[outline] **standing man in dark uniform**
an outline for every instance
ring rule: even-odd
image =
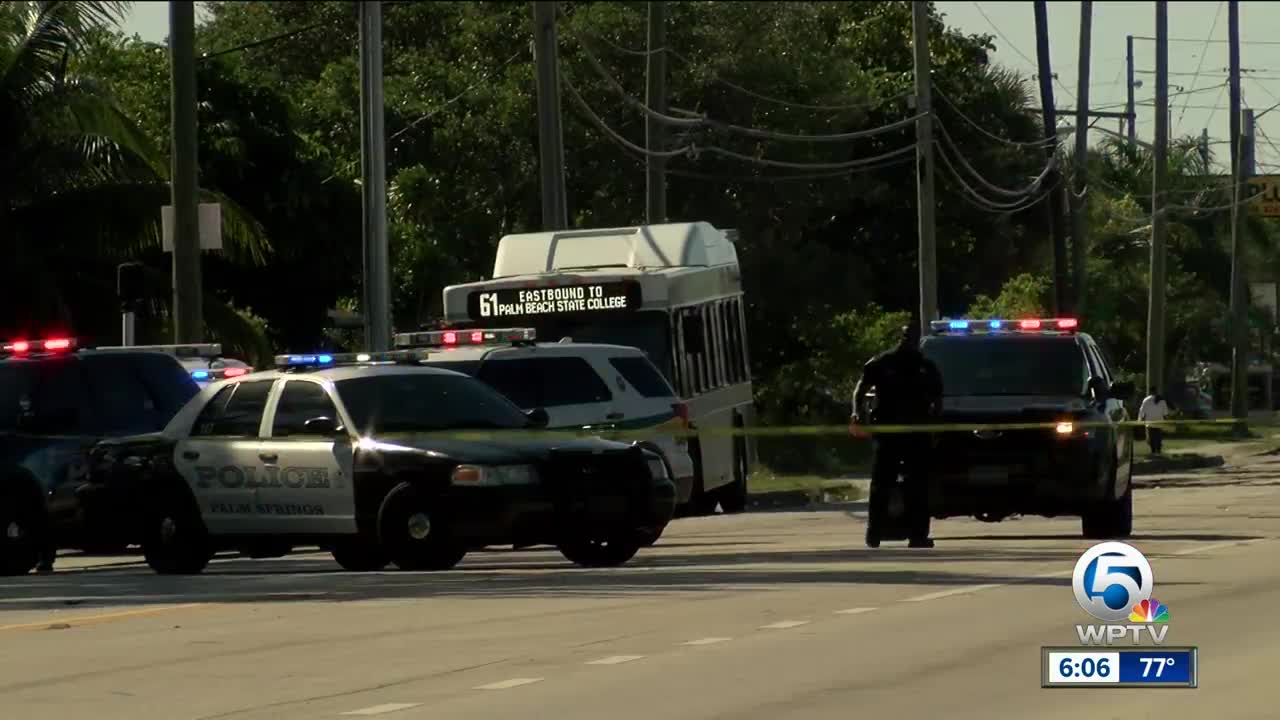
[[[904,425],[927,423],[939,413],[943,388],[941,375],[936,365],[920,352],[920,328],[915,322],[902,328],[901,340],[896,347],[878,355],[866,363],[853,397],[853,425],[875,424]],[[932,444],[930,435],[922,433],[886,433],[874,437],[874,455],[866,542],[869,547],[878,548],[887,518],[889,499],[901,467],[904,479],[905,510],[908,526],[909,548],[931,548],[934,544],[929,535],[931,514],[928,493],[928,473]],[[875,408],[869,413],[865,408],[869,387],[875,387]]]

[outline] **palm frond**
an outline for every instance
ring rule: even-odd
[[[40,0],[15,3],[8,8],[16,22],[4,44],[13,49],[4,58],[4,64],[0,68],[0,96],[24,108],[32,91],[45,85],[59,82],[65,72],[67,56],[85,41],[89,32],[101,26],[122,23],[132,3],[123,2],[62,0]]]
[[[47,258],[62,253],[82,254],[96,253],[109,258],[125,258],[159,246],[161,238],[161,208],[171,202],[170,185],[162,182],[101,184],[55,193],[13,210],[11,219],[16,241],[34,243]],[[222,203],[222,230],[225,254],[231,261],[264,264],[271,248],[262,225],[237,203],[222,193],[206,190],[201,193],[205,200]]]

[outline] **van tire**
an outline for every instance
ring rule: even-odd
[[[37,514],[31,503],[23,501],[11,495],[0,497],[0,576],[19,576],[27,574],[39,564],[41,542],[38,534],[40,525]]]
[[[725,513],[742,513],[746,508],[748,498],[747,485],[748,478],[747,465],[747,455],[745,438],[737,437],[734,441],[733,463],[733,482],[718,492],[720,505]]]

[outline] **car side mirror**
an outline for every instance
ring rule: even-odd
[[[332,436],[339,435],[340,427],[336,420],[323,416],[307,420],[304,424],[304,432],[309,435]]]
[[[1092,376],[1088,382],[1088,391],[1091,397],[1097,402],[1101,402],[1107,399],[1110,395],[1110,388],[1104,379],[1097,376]]]
[[[530,427],[541,429],[546,428],[549,423],[550,418],[547,412],[544,408],[539,407],[526,412]]]
[[[1135,387],[1133,383],[1128,381],[1121,381],[1112,384],[1109,390],[1110,397],[1122,401],[1128,401],[1132,399],[1135,391]]]

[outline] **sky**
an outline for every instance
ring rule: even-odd
[[[1206,127],[1220,159],[1227,158],[1225,142],[1229,139],[1229,96],[1226,87],[1228,60],[1228,14],[1226,1],[1181,1],[1168,3],[1170,105],[1172,112],[1171,137],[1197,135]],[[1134,35],[1135,80],[1143,84],[1135,90],[1138,138],[1151,142],[1153,134],[1155,2],[1094,1],[1089,104],[1093,110],[1123,111],[1126,98],[1126,35]],[[997,48],[992,60],[1032,77],[1037,71],[1033,2],[1022,0],[978,2],[935,2],[949,24],[964,32],[994,35]],[[1280,103],[1280,13],[1269,12],[1268,5],[1256,0],[1239,2],[1243,106],[1262,112]],[[1054,0],[1047,4],[1056,107],[1075,109],[1078,87],[1080,1]],[[156,43],[166,41],[169,4],[155,0],[135,3],[124,30]],[[1257,172],[1280,171],[1280,115],[1280,111],[1258,117]],[[1098,124],[1119,132],[1119,120],[1105,119]],[[1105,135],[1096,130],[1091,133],[1091,142]]]

